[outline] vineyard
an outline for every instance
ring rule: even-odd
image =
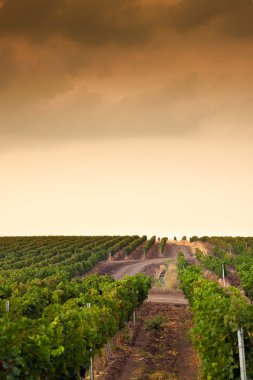
[[[252,277],[253,269],[253,237],[245,238],[239,237],[235,238],[227,237],[213,237],[209,238],[205,237],[201,241],[208,241],[213,247],[213,252],[212,256],[205,256],[198,252],[197,256],[204,267],[213,271],[221,278],[221,270],[222,264],[224,265],[226,274],[230,277],[230,273],[233,268],[236,270],[239,276],[241,285],[247,296],[253,301],[253,275]]]
[[[252,297],[253,249],[253,238],[209,237],[198,238],[193,236],[191,242],[202,241],[212,247],[212,254],[207,255],[197,248],[196,255],[199,261],[199,265],[189,265],[182,254],[178,261],[181,286],[194,312],[194,327],[191,332],[194,345],[201,359],[203,379],[211,380],[240,379],[239,356],[237,336],[237,331],[243,328],[248,378],[253,378],[253,367],[252,363],[253,347],[253,314]],[[236,277],[236,286],[232,286]],[[218,280],[225,274],[224,279]]]
[[[98,262],[116,254],[121,249],[127,255],[147,240],[146,236],[141,237],[135,236],[65,237],[28,237],[0,238],[0,300],[0,379],[45,380],[56,379],[80,379],[89,367],[90,360],[125,323],[131,316],[136,307],[144,301],[151,285],[150,278],[140,274],[117,281],[108,276],[89,275],[83,276]]]
[[[193,313],[192,341],[200,360],[200,380],[240,380],[240,373],[237,331],[243,328],[248,380],[253,377],[252,357],[253,353],[253,238],[209,237],[192,237],[189,241],[172,243],[165,237],[160,239],[135,236],[96,236],[4,237],[0,239],[0,378],[4,380],[77,380],[85,377],[90,366],[91,358],[96,357],[107,343],[132,318],[133,312],[147,299],[152,277],[139,273],[145,267],[144,273],[152,275],[169,257],[171,262],[178,261],[178,273],[181,287],[192,311],[186,306],[175,307],[161,300],[156,304],[145,303],[141,312],[156,316],[159,311],[164,318],[173,318],[172,310],[177,315],[176,324],[162,324],[159,340],[155,345],[158,352],[151,363],[149,349],[154,353],[154,347],[147,348],[145,356],[149,357],[147,371],[159,371],[162,359],[167,372],[178,362],[177,374],[184,373],[187,377],[188,363],[180,370],[183,360],[174,358],[173,341],[169,342],[169,335],[183,339],[181,333],[172,329],[176,326],[183,326],[180,315]],[[149,341],[153,345],[157,338],[154,328],[153,335],[145,330],[146,322],[141,320],[138,325],[142,332],[139,341],[143,354]],[[162,291],[158,289],[149,293],[154,297]],[[164,380],[172,377],[164,372]],[[166,360],[161,353],[167,349]],[[130,358],[127,366],[133,367]],[[137,368],[146,370],[137,363]],[[126,350],[131,352],[131,347],[127,346]],[[112,379],[109,371],[107,378]],[[117,281],[113,278],[123,278]]]

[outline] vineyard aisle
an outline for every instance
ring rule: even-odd
[[[178,287],[168,288],[169,284],[162,288],[153,287],[150,291],[148,300],[143,304],[138,312],[136,324],[132,324],[122,340],[113,354],[108,366],[104,371],[95,377],[98,380],[196,380],[198,369],[197,358],[190,341],[189,333],[192,323],[192,317],[183,294]],[[152,259],[145,258],[134,260],[123,260],[116,262],[109,262],[100,266],[99,272],[111,274],[114,278],[119,279],[127,275],[133,275],[139,272],[157,276],[163,269],[163,265],[169,258],[172,265],[176,262],[179,251],[184,253],[186,258],[192,258],[191,247],[175,244],[167,244],[162,258],[156,246],[156,253],[152,251]]]

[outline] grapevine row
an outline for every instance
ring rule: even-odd
[[[202,375],[205,380],[221,380],[234,379],[238,380],[240,378],[237,333],[238,329],[243,328],[245,336],[245,343],[247,367],[249,377],[253,377],[253,365],[251,360],[253,353],[253,306],[249,304],[236,288],[231,287],[227,289],[221,288],[217,282],[213,282],[203,278],[203,274],[200,267],[188,265],[182,254],[179,258],[179,276],[182,290],[187,298],[194,313],[194,326],[192,330],[192,337],[194,345],[201,359],[202,371]]]
[[[98,352],[106,343],[124,324],[130,317],[134,309],[146,298],[151,280],[143,275],[139,275],[119,281],[115,281],[109,277],[101,277],[94,275],[81,280],[59,283],[51,289],[46,287],[35,285],[26,285],[24,289],[20,283],[11,299],[9,313],[2,310],[2,315],[0,319],[0,377],[4,380],[11,379],[28,380],[46,380],[79,379],[89,366],[90,356]]]

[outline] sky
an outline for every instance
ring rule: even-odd
[[[249,0],[0,0],[0,171],[1,175],[0,198],[1,214],[0,235],[55,235],[142,234],[173,237],[200,235],[253,235],[253,174],[253,3]]]

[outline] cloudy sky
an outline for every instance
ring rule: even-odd
[[[0,202],[1,208],[0,235],[69,234],[145,234],[171,237],[186,234],[252,235],[253,229],[253,18],[253,5],[251,0],[7,0],[0,0],[0,157],[1,173]]]

